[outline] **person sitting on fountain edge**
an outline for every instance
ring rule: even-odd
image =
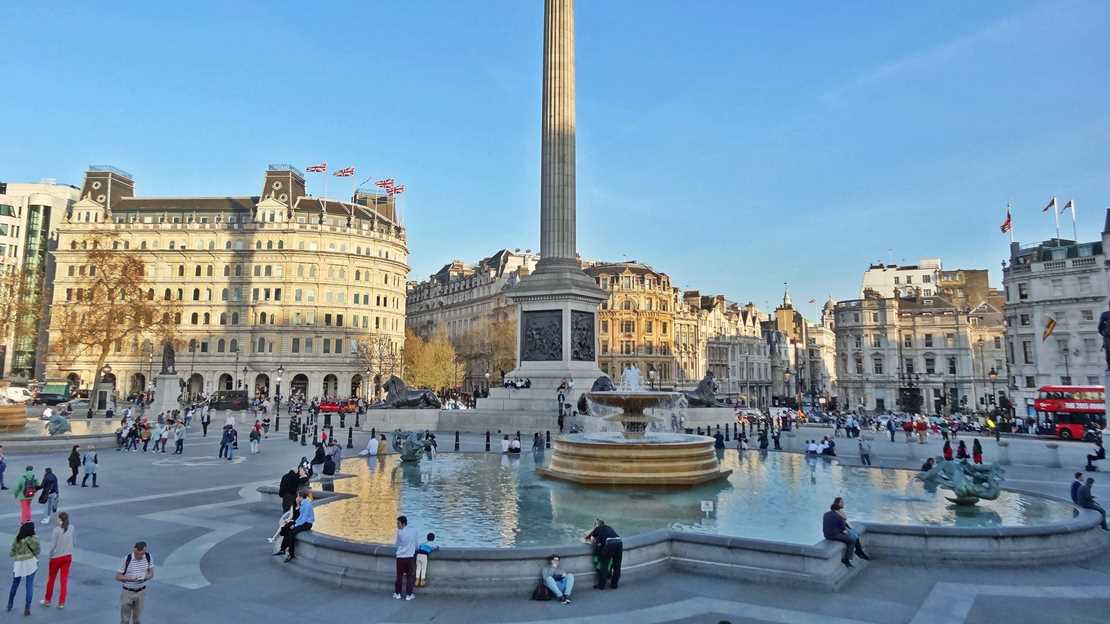
[[[863,551],[859,533],[852,528],[848,522],[844,510],[844,502],[842,497],[835,497],[829,511],[823,515],[823,532],[825,539],[844,543],[846,547],[841,562],[848,567],[853,567],[851,561],[853,552],[865,561],[871,558]]]

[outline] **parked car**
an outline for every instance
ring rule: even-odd
[[[82,415],[87,414],[90,406],[90,403],[88,399],[75,399],[65,403],[63,406],[64,409],[70,409],[74,415]]]
[[[33,405],[47,405],[52,406],[64,403],[69,399],[64,393],[40,392],[33,398]]]
[[[32,400],[33,396],[31,392],[27,388],[21,387],[10,386],[6,388],[0,389],[0,393],[9,401],[13,403],[26,403]]]

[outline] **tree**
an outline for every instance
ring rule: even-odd
[[[366,380],[367,385],[373,383],[373,375],[380,375],[383,381],[392,375],[399,375],[401,371],[401,359],[394,341],[390,336],[376,332],[371,332],[357,339],[357,346],[359,358],[364,366],[371,371],[371,378]],[[372,389],[373,395],[377,395],[378,388],[376,384]]]
[[[489,328],[488,337],[491,375],[498,374],[502,371],[508,372],[516,368],[517,336],[517,324],[515,319],[492,321]]]
[[[179,302],[156,301],[152,286],[146,281],[143,261],[136,252],[113,250],[111,244],[114,238],[111,234],[94,233],[87,239],[90,249],[85,257],[90,276],[84,287],[75,289],[75,300],[58,303],[51,324],[51,351],[60,361],[71,362],[80,357],[90,356],[97,358],[93,385],[94,391],[100,380],[106,359],[113,348],[119,352],[125,343],[148,338],[155,345],[174,340],[181,315]],[[94,402],[90,401],[89,413],[91,417]]]
[[[405,369],[412,385],[437,390],[454,386],[458,378],[458,359],[454,347],[448,338],[446,333],[440,326],[426,341],[410,330],[406,332],[405,355]]]

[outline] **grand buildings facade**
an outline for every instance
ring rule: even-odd
[[[986,301],[972,308],[954,304],[939,296],[913,296],[883,297],[875,291],[865,290],[864,298],[840,302],[835,305],[834,328],[837,352],[837,383],[840,407],[849,409],[896,410],[938,414],[987,410],[1007,395],[1003,341],[1005,331],[1001,312]]]
[[[1108,291],[1105,249],[1110,235],[1110,210],[1106,222],[1101,240],[1087,242],[1053,239],[1027,248],[1011,242],[1009,259],[1003,268],[1007,331],[1006,346],[1016,413],[1020,416],[1034,416],[1033,401],[1040,385],[1103,385],[1106,366],[1098,326],[1099,315],[1107,309]]]
[[[112,167],[90,167],[72,213],[57,226],[56,277],[52,303],[58,311],[79,298],[89,263],[87,241],[94,236],[111,236],[113,253],[135,254],[144,261],[150,299],[178,302],[182,309],[177,324],[177,371],[191,393],[244,388],[253,394],[287,395],[292,388],[310,396],[361,395],[390,373],[401,371],[406,309],[405,285],[409,269],[405,230],[399,225],[392,197],[359,192],[351,202],[308,196],[302,173],[290,165],[271,165],[266,169],[261,194],[230,197],[136,197],[133,176]],[[152,340],[138,340],[116,345],[108,360],[111,371],[107,377],[121,396],[147,388],[161,367],[161,348]],[[94,380],[95,354],[51,353],[46,375],[81,385]]]
[[[36,183],[0,183],[0,276],[4,277],[1,287],[9,291],[0,294],[0,305],[9,306],[9,310],[17,316],[0,331],[0,378],[9,377],[24,381],[42,378],[45,370],[45,358],[54,273],[54,262],[50,253],[56,245],[56,227],[68,217],[80,191],[74,186],[59,184],[50,179]]]

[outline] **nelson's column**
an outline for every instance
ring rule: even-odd
[[[528,378],[532,384],[531,389],[508,392],[495,387],[479,407],[532,413],[552,417],[556,410],[555,389],[563,378],[574,381],[574,392],[565,399],[573,404],[581,392],[586,391],[602,373],[597,363],[597,307],[609,297],[579,267],[576,251],[574,0],[545,0],[541,147],[540,258],[535,272],[525,278],[506,295],[518,305],[518,367],[508,376]]]

